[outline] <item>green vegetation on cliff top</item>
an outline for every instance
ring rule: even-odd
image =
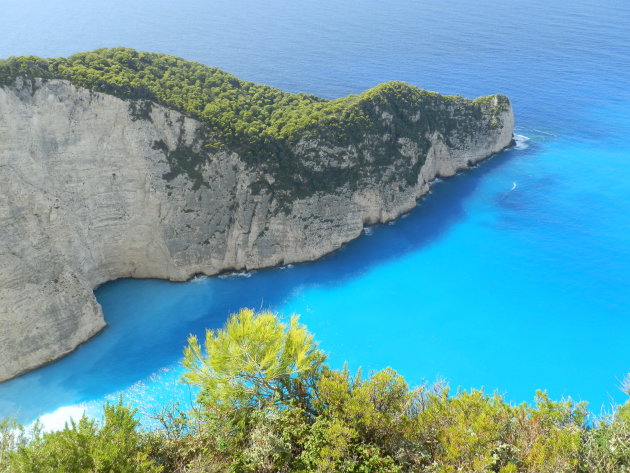
[[[157,102],[203,120],[217,134],[216,138],[227,140],[259,137],[269,140],[291,140],[318,126],[334,127],[351,121],[367,127],[369,117],[364,114],[365,105],[385,105],[394,99],[400,107],[417,108],[421,101],[446,99],[461,101],[467,100],[457,96],[443,96],[414,87],[402,82],[391,82],[380,85],[363,93],[336,100],[324,100],[313,95],[287,93],[272,87],[243,81],[218,69],[164,54],[146,53],[124,48],[113,48],[78,54],[65,58],[45,59],[31,56],[15,57],[0,61],[0,84],[8,84],[19,76],[65,79],[78,86],[128,99],[145,99]],[[497,95],[504,104],[507,99]]]
[[[155,473],[278,473],[337,473],[630,473],[630,400],[602,419],[588,419],[585,403],[552,400],[543,392],[538,392],[533,405],[511,405],[496,394],[490,396],[482,391],[460,392],[453,396],[443,384],[412,388],[391,367],[368,376],[330,368],[316,342],[294,316],[287,324],[273,314],[243,310],[229,320],[224,330],[208,331],[202,343],[191,336],[182,361],[187,370],[184,381],[199,388],[197,400],[189,412],[170,407],[155,416],[159,426],[149,433],[141,430],[134,416],[135,410],[120,403],[106,405],[101,423],[85,418],[60,432],[44,433],[37,427],[29,430],[9,422],[0,423],[0,473],[106,473],[122,472]],[[630,395],[630,377],[624,389]]]
[[[218,69],[164,54],[146,53],[124,48],[113,48],[78,54],[65,58],[45,59],[31,56],[15,57],[0,61],[0,86],[12,84],[18,77],[68,80],[75,85],[116,96],[130,101],[130,112],[138,119],[150,119],[152,101],[201,120],[207,132],[199,138],[200,152],[180,144],[177,150],[168,150],[162,142],[153,146],[164,150],[173,170],[164,176],[168,180],[185,173],[199,186],[204,184],[199,170],[210,152],[226,149],[237,152],[246,162],[256,165],[275,178],[273,192],[289,201],[320,191],[329,191],[349,183],[358,186],[364,178],[414,185],[430,143],[426,137],[437,129],[447,141],[461,134],[472,134],[484,126],[498,127],[497,114],[510,104],[506,96],[496,95],[472,100],[457,96],[444,96],[401,82],[390,82],[379,85],[360,94],[334,100],[326,100],[313,95],[287,93],[273,87],[246,82]],[[353,148],[356,159],[351,165],[333,169],[304,165],[304,157],[294,147],[301,139],[312,139],[330,148]],[[417,143],[421,160],[385,174],[384,169],[396,160],[404,160],[401,138]],[[261,180],[262,188],[269,185]]]

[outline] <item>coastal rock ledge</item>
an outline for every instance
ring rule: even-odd
[[[71,80],[20,76],[0,84],[0,354],[0,382],[62,357],[103,329],[106,324],[92,290],[99,285],[118,278],[156,278],[182,282],[197,274],[213,275],[225,271],[240,271],[314,260],[360,236],[365,225],[387,222],[412,209],[436,177],[449,177],[512,145],[514,119],[509,99],[499,95],[474,100],[430,94],[422,107],[414,109],[390,99],[361,103],[368,116],[377,117],[378,126],[340,140],[323,128],[304,134],[300,139],[286,141],[283,148],[296,162],[272,166],[241,153],[237,146],[210,147],[207,122],[150,100],[127,99],[75,85]]]

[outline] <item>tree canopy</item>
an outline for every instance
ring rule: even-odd
[[[313,390],[321,374],[322,366],[326,358],[304,326],[299,325],[297,317],[293,316],[286,325],[270,312],[256,314],[250,309],[244,309],[230,317],[224,329],[207,331],[203,352],[196,336],[191,336],[185,349],[183,364],[188,370],[185,382],[201,387],[200,402],[205,405],[221,405],[237,410],[248,407],[258,409],[275,405],[285,406],[298,405],[309,408]]]
[[[359,95],[352,95],[338,100],[327,100],[308,94],[291,94],[269,86],[243,81],[217,68],[163,54],[140,52],[126,48],[113,48],[78,54],[65,58],[44,59],[32,56],[14,57],[0,61],[0,84],[9,84],[17,77],[66,79],[79,86],[129,99],[146,99],[158,102],[204,120],[219,139],[229,141],[235,139],[294,139],[302,132],[319,125],[333,127],[352,122],[365,125],[368,118],[363,107],[365,103],[384,104],[391,100],[399,100],[401,106],[417,106],[424,100],[442,98],[439,94],[414,87],[402,82],[391,82],[382,84]],[[451,100],[467,101],[458,95]]]
[[[359,94],[331,100],[304,93],[287,93],[276,88],[244,81],[219,69],[168,55],[142,52],[126,48],[112,48],[77,54],[64,58],[14,57],[0,61],[0,87],[13,84],[20,78],[28,82],[34,93],[40,80],[64,79],[79,87],[116,96],[129,101],[130,112],[135,119],[151,119],[152,104],[156,103],[200,120],[205,127],[195,152],[186,147],[168,151],[162,141],[152,144],[164,151],[173,169],[164,176],[168,181],[184,173],[198,186],[204,185],[199,170],[210,153],[227,150],[235,152],[244,160],[273,177],[273,191],[284,205],[318,191],[329,192],[343,185],[360,186],[363,179],[375,179],[395,185],[414,185],[430,143],[427,137],[438,131],[448,143],[453,137],[455,145],[460,134],[475,134],[480,128],[499,126],[496,117],[510,103],[506,96],[496,95],[471,100],[458,96],[446,96],[397,81],[384,83]],[[325,149],[351,150],[352,165],[328,168],[320,164],[326,162],[320,155]],[[420,158],[411,164],[401,144],[410,141],[417,145]],[[408,163],[391,172],[392,161]],[[257,185],[257,190],[270,188],[263,178]],[[305,161],[318,159],[321,163],[309,166]],[[313,142],[319,143],[315,151],[307,145]]]
[[[241,80],[217,68],[163,54],[140,52],[127,48],[114,48],[76,54],[66,58],[47,59],[31,56],[14,57],[0,61],[0,84],[10,84],[18,77],[53,79],[66,79],[78,86],[128,99],[146,99],[162,104],[203,120],[210,128],[212,141],[216,145],[238,145],[242,147],[256,143],[293,142],[308,133],[323,129],[336,133],[340,139],[353,128],[369,128],[374,125],[370,110],[375,105],[405,107],[416,110],[427,104],[439,104],[446,100],[461,105],[474,103],[460,96],[446,96],[420,89],[403,82],[387,82],[363,93],[335,100],[326,100],[310,94],[284,92],[275,88]],[[502,103],[507,103],[507,97],[493,96],[500,98]]]

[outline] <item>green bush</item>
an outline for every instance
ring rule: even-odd
[[[188,369],[185,381],[201,388],[195,407],[188,413],[168,407],[156,417],[162,427],[150,432],[140,431],[133,411],[120,403],[106,405],[101,423],[84,418],[59,432],[44,433],[37,427],[30,431],[8,421],[0,425],[0,472],[52,472],[277,473],[333,472],[352,473],[630,473],[630,400],[607,418],[589,420],[585,404],[551,400],[545,392],[537,393],[533,404],[511,405],[498,396],[475,390],[452,395],[444,384],[410,388],[402,377],[390,368],[365,376],[327,367],[324,354],[303,325],[294,317],[285,323],[269,311],[258,314],[246,309],[231,317],[224,330],[208,331],[202,345],[192,336],[185,350],[184,364]]]
[[[135,410],[119,404],[105,404],[103,418],[100,423],[83,416],[78,422],[72,421],[62,431],[43,433],[39,427],[35,428],[27,442],[21,440],[19,434],[17,444],[5,449],[2,458],[7,472],[17,473],[158,473],[163,470],[149,458],[143,435],[137,430],[138,422],[134,417]]]
[[[596,473],[630,473],[630,401],[618,409],[615,414],[600,420],[593,429],[589,430],[586,436],[584,452],[582,459],[582,471]]]

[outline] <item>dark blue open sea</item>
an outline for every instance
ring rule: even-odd
[[[98,404],[121,393],[145,412],[175,399],[187,403],[195,394],[175,383],[182,371],[178,363],[187,335],[222,325],[229,313],[244,306],[270,308],[285,314],[298,313],[321,342],[333,365],[372,370],[393,366],[413,385],[444,377],[454,387],[495,389],[514,402],[531,401],[536,389],[547,389],[552,396],[588,400],[594,413],[624,399],[618,384],[630,367],[630,3],[626,0],[451,0],[328,1],[320,0],[93,0],[3,0],[0,57],[28,54],[58,56],[103,47],[123,46],[172,54],[222,68],[244,79],[333,98],[359,92],[386,80],[403,80],[427,89],[473,97],[498,92],[510,95],[515,109],[519,145],[470,172],[437,184],[415,211],[389,226],[371,228],[358,240],[319,262],[225,278],[207,278],[183,284],[122,280],[105,285],[96,291],[110,328],[65,359],[0,386],[0,416],[15,415],[26,423],[43,414],[49,427],[84,410],[98,413]]]

